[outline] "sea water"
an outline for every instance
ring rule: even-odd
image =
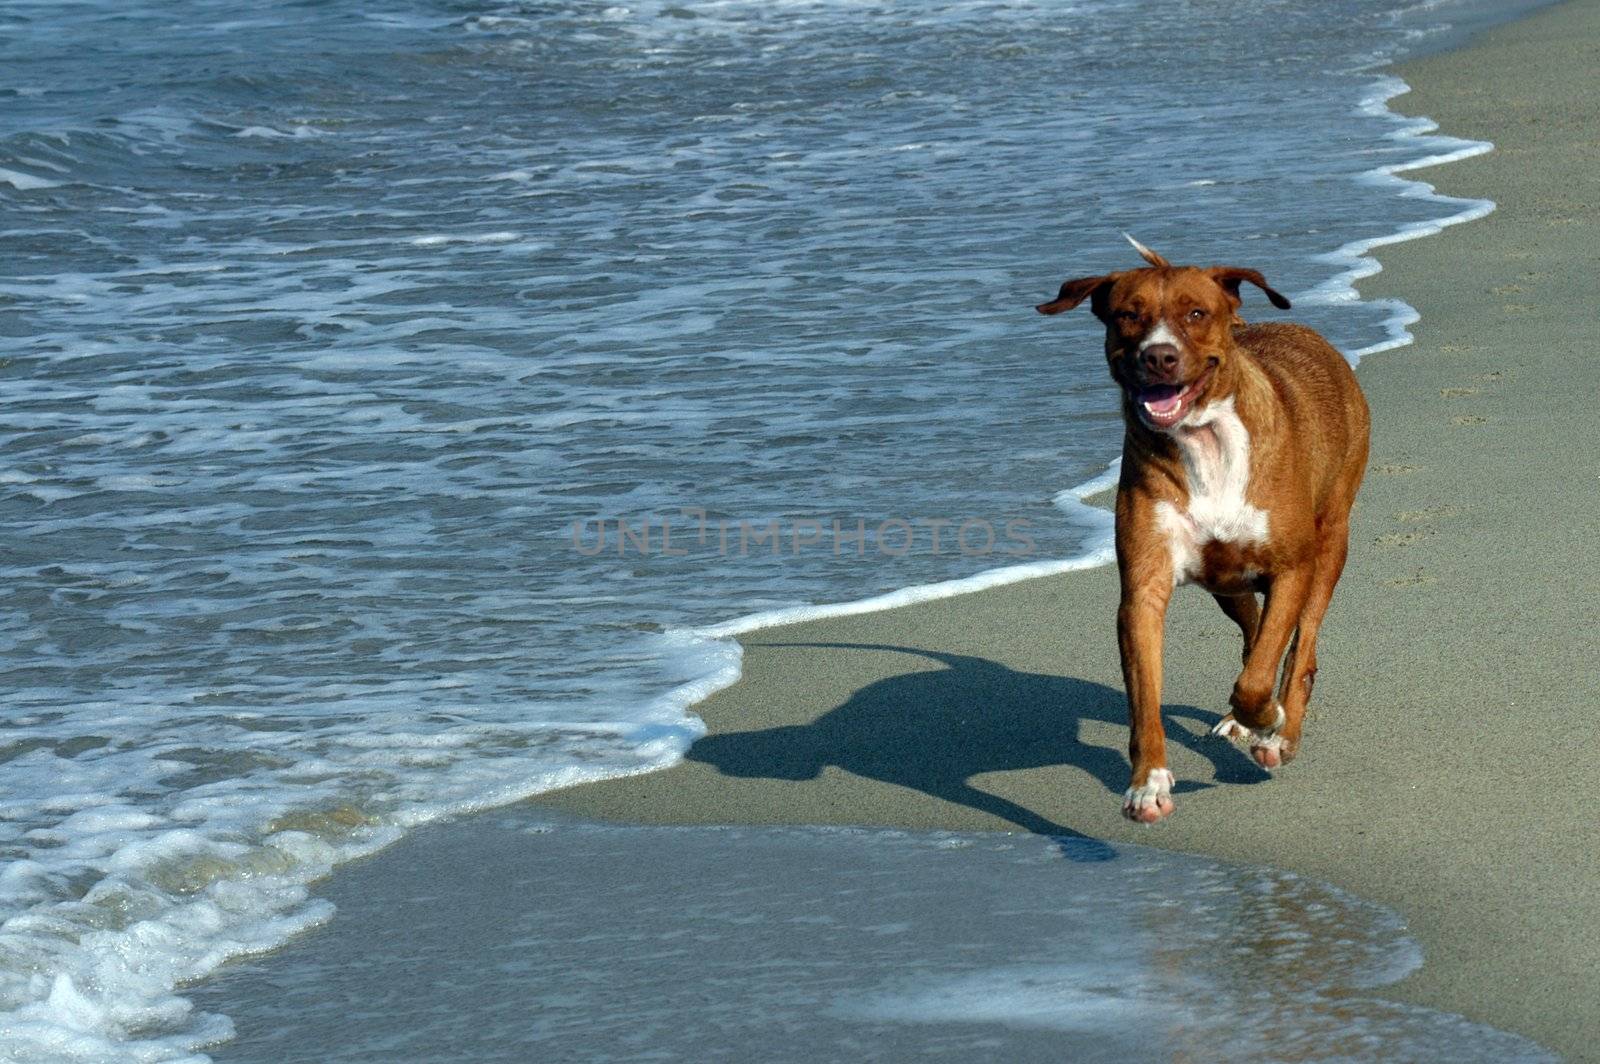
[[[861,609],[1104,560],[1106,523],[1077,500],[1117,453],[1120,430],[1091,318],[1033,314],[1063,278],[1136,265],[1123,229],[1177,260],[1256,266],[1351,357],[1404,342],[1410,308],[1355,299],[1367,249],[1488,211],[1403,180],[1404,167],[1482,150],[1386,112],[1402,85],[1381,66],[1483,12],[1456,4],[976,0],[521,3],[416,0],[291,3],[16,0],[0,11],[0,543],[0,681],[0,1059],[163,1059],[226,1036],[227,1018],[193,1011],[178,986],[329,917],[305,883],[429,820],[575,782],[669,765],[700,732],[688,705],[739,675],[734,632],[831,603]],[[1247,292],[1246,316],[1276,316]]]
[[[337,878],[328,893],[350,912],[296,950],[232,967],[197,993],[202,1006],[235,1006],[239,1040],[218,1050],[220,1064],[353,1064],[358,1061],[880,1061],[1197,1062],[1551,1062],[1554,1058],[1529,1041],[1441,1012],[1386,1000],[1373,992],[1416,970],[1422,956],[1394,913],[1297,875],[1079,839],[825,828],[669,828],[539,822],[528,815],[489,814],[466,831],[426,829],[396,847],[396,861],[359,865]],[[436,889],[438,868],[478,869],[486,887],[465,897]],[[392,883],[396,863],[420,873]],[[375,949],[403,926],[403,943]],[[383,908],[362,901],[374,893],[393,900]]]

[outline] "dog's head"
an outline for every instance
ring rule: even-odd
[[[1112,376],[1123,389],[1131,413],[1150,429],[1162,432],[1176,427],[1194,410],[1203,406],[1235,350],[1232,329],[1243,322],[1238,316],[1241,283],[1247,281],[1262,289],[1275,306],[1288,310],[1290,302],[1269,286],[1260,271],[1239,267],[1178,267],[1129,237],[1149,267],[1066,281],[1054,300],[1037,306],[1040,313],[1057,315],[1089,298],[1091,310],[1106,326],[1106,354]]]

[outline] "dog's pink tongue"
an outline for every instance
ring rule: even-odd
[[[1151,413],[1159,416],[1171,414],[1177,410],[1181,400],[1181,389],[1175,386],[1165,385],[1158,385],[1142,389],[1139,394],[1139,401]]]

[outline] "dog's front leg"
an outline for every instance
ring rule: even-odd
[[[1274,575],[1268,588],[1264,612],[1257,635],[1230,697],[1234,720],[1251,731],[1251,754],[1263,768],[1277,768],[1282,762],[1278,732],[1286,721],[1285,710],[1272,697],[1282,659],[1298,624],[1311,587],[1311,567],[1303,565]]]
[[[1131,580],[1129,571],[1123,570],[1123,592],[1118,614],[1118,635],[1130,720],[1129,756],[1133,776],[1124,797],[1123,814],[1130,819],[1151,824],[1170,814],[1174,807],[1171,794],[1174,779],[1166,764],[1164,734],[1161,718],[1162,661],[1164,619],[1172,591],[1170,572],[1164,578]]]

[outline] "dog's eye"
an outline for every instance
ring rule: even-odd
[[[1113,315],[1114,320],[1125,323],[1137,321],[1138,317],[1136,313],[1130,310],[1123,309],[1115,311]]]
[[[1203,320],[1207,315],[1207,311],[1202,308],[1195,308],[1190,311],[1187,316],[1189,321],[1196,322]]]

